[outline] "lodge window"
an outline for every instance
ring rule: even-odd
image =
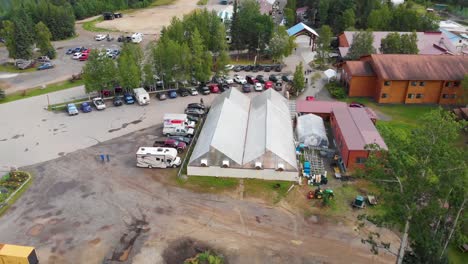
[[[414,94],[408,94],[408,99],[413,99],[414,98]]]
[[[425,82],[421,81],[423,82],[419,82],[419,86],[425,86]]]
[[[445,87],[451,87],[452,86],[452,82],[446,82],[445,85]]]
[[[362,157],[358,157],[357,159],[356,157],[356,163],[359,164],[364,164],[366,162],[367,158]]]
[[[450,97],[451,99],[455,99],[456,98],[456,94],[451,94]]]
[[[452,86],[457,87],[460,85],[460,84],[461,83],[457,81],[453,83],[455,84]]]
[[[416,98],[419,99],[423,98],[423,94],[418,93],[417,95],[416,93]]]
[[[391,81],[384,81],[384,86],[390,86],[391,85]]]
[[[442,94],[442,98],[445,99],[449,98],[449,95],[447,94]]]
[[[381,96],[381,98],[386,98],[389,96],[385,93],[384,92]]]
[[[412,81],[411,84],[411,86],[417,86],[417,82],[416,81]]]

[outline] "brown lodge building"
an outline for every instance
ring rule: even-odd
[[[468,56],[456,55],[418,55],[396,54],[374,54],[361,57],[359,61],[348,61],[344,63],[341,74],[341,80],[344,84],[349,97],[373,97],[377,103],[400,103],[411,104],[415,103],[432,104],[458,104],[463,93],[463,89],[461,85],[464,75],[468,74]]]

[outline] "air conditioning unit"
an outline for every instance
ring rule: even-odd
[[[262,169],[263,169],[262,164],[261,162],[255,162],[255,169],[259,170]]]
[[[229,166],[229,161],[227,160],[223,160],[222,163],[222,167],[224,168],[228,168]]]
[[[278,171],[284,171],[285,165],[282,163],[278,163],[277,170]]]
[[[203,167],[207,167],[208,166],[208,162],[207,159],[202,159],[201,162],[200,166],[201,165]]]

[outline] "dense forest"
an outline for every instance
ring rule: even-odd
[[[23,11],[32,19],[31,24],[36,24],[42,21],[48,28],[52,35],[52,40],[60,40],[68,38],[74,35],[74,27],[75,19],[81,19],[103,13],[101,12],[120,10],[130,8],[138,8],[147,6],[151,4],[154,0],[0,0],[0,21],[7,21],[5,20],[15,21],[17,16],[20,14],[19,10]],[[0,29],[3,27],[1,22]]]

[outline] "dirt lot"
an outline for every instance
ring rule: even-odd
[[[304,217],[302,213],[297,213],[286,206],[271,206],[265,203],[238,199],[222,194],[203,194],[169,186],[165,182],[174,182],[175,170],[140,169],[135,167],[135,151],[138,146],[149,145],[159,133],[158,128],[152,127],[69,154],[58,159],[24,168],[35,175],[35,182],[19,201],[1,218],[0,231],[2,242],[36,246],[41,263],[102,263],[105,258],[129,254],[132,263],[164,263],[163,254],[171,242],[186,237],[192,238],[208,244],[224,253],[231,263],[394,263],[394,256],[382,254],[376,256],[369,252],[369,248],[361,243],[360,236],[348,226],[340,222],[336,224]],[[134,244],[131,252],[118,241],[133,240],[136,228],[142,232],[129,244]],[[111,154],[111,162],[100,163],[98,154]]]
[[[212,0],[205,6],[197,6],[197,0],[176,0],[174,4],[165,6],[161,6],[139,10],[126,15],[122,18],[113,20],[103,21],[97,24],[98,27],[111,29],[129,33],[136,32],[140,32],[146,35],[158,35],[163,27],[164,26],[168,26],[174,16],[180,18],[189,13],[197,8],[206,8],[210,10],[220,10],[227,7],[224,5],[219,5],[217,0]]]

